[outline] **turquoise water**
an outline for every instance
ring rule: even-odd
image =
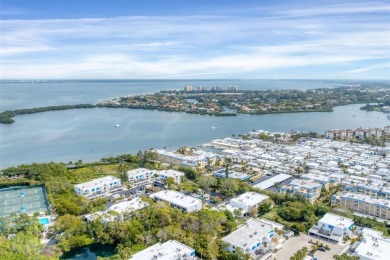
[[[40,224],[45,225],[49,224],[50,223],[49,218],[40,218],[39,221]]]
[[[103,157],[114,156],[126,153],[132,153],[151,148],[162,148],[175,149],[181,146],[196,146],[216,139],[250,131],[254,129],[262,129],[272,131],[316,131],[322,133],[329,129],[339,128],[384,127],[390,123],[384,113],[362,111],[359,104],[335,108],[334,112],[326,113],[301,113],[262,115],[239,115],[235,117],[215,117],[192,114],[168,112],[102,108],[67,110],[17,116],[14,124],[8,125],[0,124],[0,169],[25,163],[58,161],[65,162],[81,160],[85,162],[98,160]],[[186,85],[221,85],[225,86],[234,85],[247,89],[286,88],[310,88],[331,86],[336,84],[319,81],[298,81],[215,81],[197,82],[173,81],[89,82],[81,83],[73,82],[51,83],[8,83],[0,82],[1,107],[15,108],[77,103],[96,101],[100,99],[134,93],[154,92],[163,89],[181,88]]]

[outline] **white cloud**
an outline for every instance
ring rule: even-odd
[[[382,69],[389,69],[389,74],[390,72],[390,62],[387,63],[379,64],[372,65],[361,68],[347,71],[346,73],[352,73],[354,74],[368,71]]]
[[[0,20],[1,39],[0,60],[1,78],[179,78],[191,76],[225,76],[231,74],[238,75],[254,75],[262,71],[313,66],[322,66],[325,72],[343,64],[354,67],[349,73],[370,71],[362,68],[361,62],[390,59],[390,34],[387,16],[373,14],[387,9],[383,3],[369,4],[332,5],[319,9],[308,8],[279,11],[263,16],[187,16],[123,17],[84,19],[22,20]],[[331,20],[320,15],[333,15]],[[350,15],[356,13],[364,13],[364,15]]]

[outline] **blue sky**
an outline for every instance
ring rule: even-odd
[[[160,0],[48,0],[2,0],[0,6],[0,79],[139,79],[240,78],[263,79],[301,78],[310,79],[390,79],[390,1],[242,1],[222,0],[218,1]]]

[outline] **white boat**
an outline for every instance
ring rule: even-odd
[[[116,123],[115,127],[119,127],[121,125],[117,124]]]

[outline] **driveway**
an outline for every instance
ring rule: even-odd
[[[282,249],[281,249],[275,254],[273,258],[279,260],[290,259],[291,256],[299,250],[303,248],[303,247],[307,247],[310,252],[312,243],[308,242],[312,239],[314,243],[319,239],[309,236],[306,234],[301,234],[300,236],[290,237],[285,243]],[[329,246],[331,250],[327,250],[324,252],[317,250],[314,255],[318,260],[332,260],[334,255],[338,255],[349,245],[345,244],[336,244],[327,242],[323,240],[319,240],[319,242]]]

